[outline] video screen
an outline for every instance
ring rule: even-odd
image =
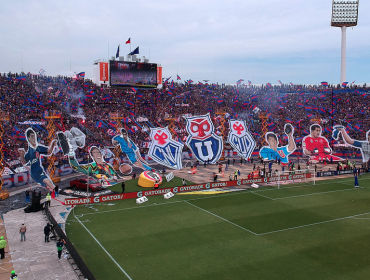
[[[157,64],[147,63],[132,62],[116,61],[110,61],[110,80],[111,86],[125,86],[144,87],[153,88],[157,87]]]

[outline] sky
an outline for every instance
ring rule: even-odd
[[[250,80],[255,84],[271,83],[276,85],[280,79],[283,83],[308,84],[318,84],[323,81],[334,83],[340,83],[341,43],[341,29],[330,26],[332,0],[298,0],[224,1],[192,0],[180,1],[162,0],[152,1],[136,0],[135,2],[90,0],[66,1],[16,0],[18,1],[3,1],[0,10],[0,72],[29,72],[36,74],[43,68],[47,75],[72,75],[76,72],[86,72],[86,78],[93,78],[93,61],[100,59],[107,59],[116,55],[117,45],[121,45],[121,55],[129,54],[130,46],[124,43],[131,37],[131,48],[140,47],[140,56],[150,57],[150,62],[160,64],[163,68],[163,76],[176,78],[177,73],[183,80],[191,79],[195,82],[205,80],[222,83],[235,84],[238,79]],[[358,26],[347,29],[347,82],[359,84],[370,82],[370,38],[369,34],[370,26],[370,1],[360,0]]]

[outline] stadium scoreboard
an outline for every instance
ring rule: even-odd
[[[156,88],[158,84],[157,81],[157,64],[151,63],[134,62],[118,61],[113,60],[109,61],[110,71],[110,86],[131,87],[152,88]]]

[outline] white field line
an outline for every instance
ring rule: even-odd
[[[274,200],[274,198],[271,198],[258,193],[253,191],[250,192],[252,193],[259,196],[272,200]]]
[[[322,183],[314,185],[312,184],[307,184],[295,186],[285,187],[277,188],[265,189],[261,189],[255,192],[271,191],[274,191],[284,189],[298,188],[302,187],[311,186],[315,186],[320,185],[318,186],[330,184],[334,183],[331,181],[333,180],[328,180],[331,182]],[[340,184],[344,184],[348,182],[353,182],[353,179],[349,178],[347,178],[337,182],[335,183]],[[362,179],[368,180],[368,178],[359,178],[359,182]],[[322,182],[321,180],[320,182]]]
[[[87,213],[77,215],[75,216],[81,217],[87,215],[92,215],[96,214],[113,212],[127,210],[135,209],[139,208],[143,208],[147,207],[164,205],[182,202],[184,202],[185,200],[180,200],[176,201],[162,203],[159,203],[147,205],[132,207],[117,209],[102,211],[97,212]],[[216,196],[203,197],[199,198],[190,199],[186,200],[186,201],[190,201],[206,199],[213,198],[221,197],[226,196],[238,194],[247,194],[250,192],[246,191],[239,191],[237,192],[233,192],[224,194],[220,194]]]
[[[106,213],[119,211],[135,209],[142,208],[150,207],[155,206],[157,206],[171,204],[175,203],[182,202],[182,200],[178,201],[174,201],[170,202],[160,203],[153,204],[140,206],[132,207],[117,209],[103,211],[88,213],[86,213],[78,215],[80,217],[88,215],[92,215],[97,214]]]
[[[214,197],[207,197],[203,198],[199,198],[187,200],[177,201],[151,205],[128,208],[100,212],[98,213],[110,212],[114,211],[127,210],[139,208],[162,205],[180,202],[184,202],[207,213],[216,217],[237,227],[255,235],[260,236],[279,232],[291,230],[316,225],[352,218],[355,219],[362,219],[356,217],[364,215],[370,214],[370,212],[339,218],[320,222],[303,225],[279,230],[262,233],[258,234],[239,225],[217,215],[213,213],[195,205],[189,202],[190,201],[211,198],[216,198]],[[121,269],[123,271],[124,271],[116,262],[113,258],[98,241],[91,233],[81,222],[76,216],[77,219],[81,224],[104,250]],[[332,192],[342,191],[349,190],[354,190],[355,188],[341,190],[333,191],[329,191]],[[90,214],[99,214],[97,213],[90,213],[79,215],[79,217]],[[247,193],[252,193],[256,195],[261,195],[250,190],[250,192],[244,192]],[[327,193],[329,192],[322,192],[320,193],[314,193],[316,194]],[[302,196],[312,195],[314,194],[307,194]],[[272,198],[266,197],[267,198],[273,200]],[[362,218],[365,219],[370,219],[370,218]],[[232,195],[233,193],[226,195]],[[285,198],[291,198],[290,196]],[[292,197],[297,197],[296,195]],[[222,195],[216,196],[218,197]],[[343,184],[343,182],[340,183]]]
[[[263,196],[258,193],[265,191],[271,191],[302,187],[307,186],[312,186],[312,184],[308,184],[310,185],[305,185],[288,187],[268,189],[263,189],[256,191],[241,191],[228,193],[224,194],[220,194],[216,196],[203,197],[199,198],[190,199],[186,200],[186,201],[191,201],[207,199],[215,198],[233,195],[253,193],[257,195]],[[147,205],[132,207],[103,211],[88,213],[77,215],[75,216],[81,217],[87,215],[92,215],[97,214],[114,212],[119,211],[141,208],[170,204],[181,202],[185,201],[185,200],[179,200],[181,201],[176,201]],[[340,182],[337,183],[339,184],[344,184],[344,182],[349,179],[345,179]],[[319,185],[325,185],[330,183],[322,183]],[[268,198],[272,200],[276,200],[275,199],[264,196],[264,197]],[[348,185],[350,184],[345,184]],[[316,193],[319,194],[321,193]],[[285,197],[288,198],[290,197]]]
[[[128,279],[132,280],[132,279],[127,273],[116,261],[102,245],[95,237],[85,226],[78,218],[76,215],[75,217],[79,222],[85,229],[93,238],[106,253],[119,268],[126,276]]]
[[[298,195],[285,197],[279,198],[273,198],[273,200],[277,200],[293,198],[300,197],[315,195],[331,193],[344,191],[353,190],[357,190],[361,188],[349,188],[351,189],[346,189],[331,191],[323,192],[313,193],[302,195]]]
[[[211,212],[197,206],[187,201],[182,201],[190,205],[203,211],[216,217],[233,225],[248,232],[253,234],[254,235],[258,235],[258,234],[243,227],[230,221],[215,214]]]
[[[327,223],[341,220],[348,219],[363,215],[370,214],[370,212],[365,213],[356,215],[355,215],[339,218],[325,221],[314,223],[309,224],[305,225],[288,228],[284,229],[267,232],[259,234],[256,235],[262,236],[260,235],[265,235],[269,234],[274,233],[295,229],[312,226],[315,225]]]

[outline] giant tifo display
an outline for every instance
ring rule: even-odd
[[[176,82],[168,78],[163,80],[162,88],[149,89],[141,88],[156,86],[157,65],[110,61],[110,83],[127,87],[113,88],[101,87],[84,78],[82,72],[73,78],[63,77],[48,77],[40,75],[10,75],[0,77],[3,114],[9,116],[3,124],[3,161],[8,170],[3,175],[3,183],[6,188],[33,182],[51,190],[55,188],[55,176],[63,175],[63,171],[82,173],[104,186],[109,186],[132,173],[133,168],[151,172],[156,179],[157,170],[151,166],[154,162],[172,170],[182,170],[184,158],[208,164],[216,164],[226,156],[240,157],[247,161],[253,156],[258,156],[265,162],[277,161],[284,166],[289,164],[292,156],[301,157],[312,163],[326,162],[331,163],[344,161],[350,156],[361,157],[363,162],[368,162],[370,157],[368,109],[370,105],[367,87],[330,87],[321,85],[308,87],[300,85],[261,86],[245,85],[224,85],[201,83],[194,84],[191,80],[181,83],[179,75]],[[153,186],[157,180],[153,179]]]

